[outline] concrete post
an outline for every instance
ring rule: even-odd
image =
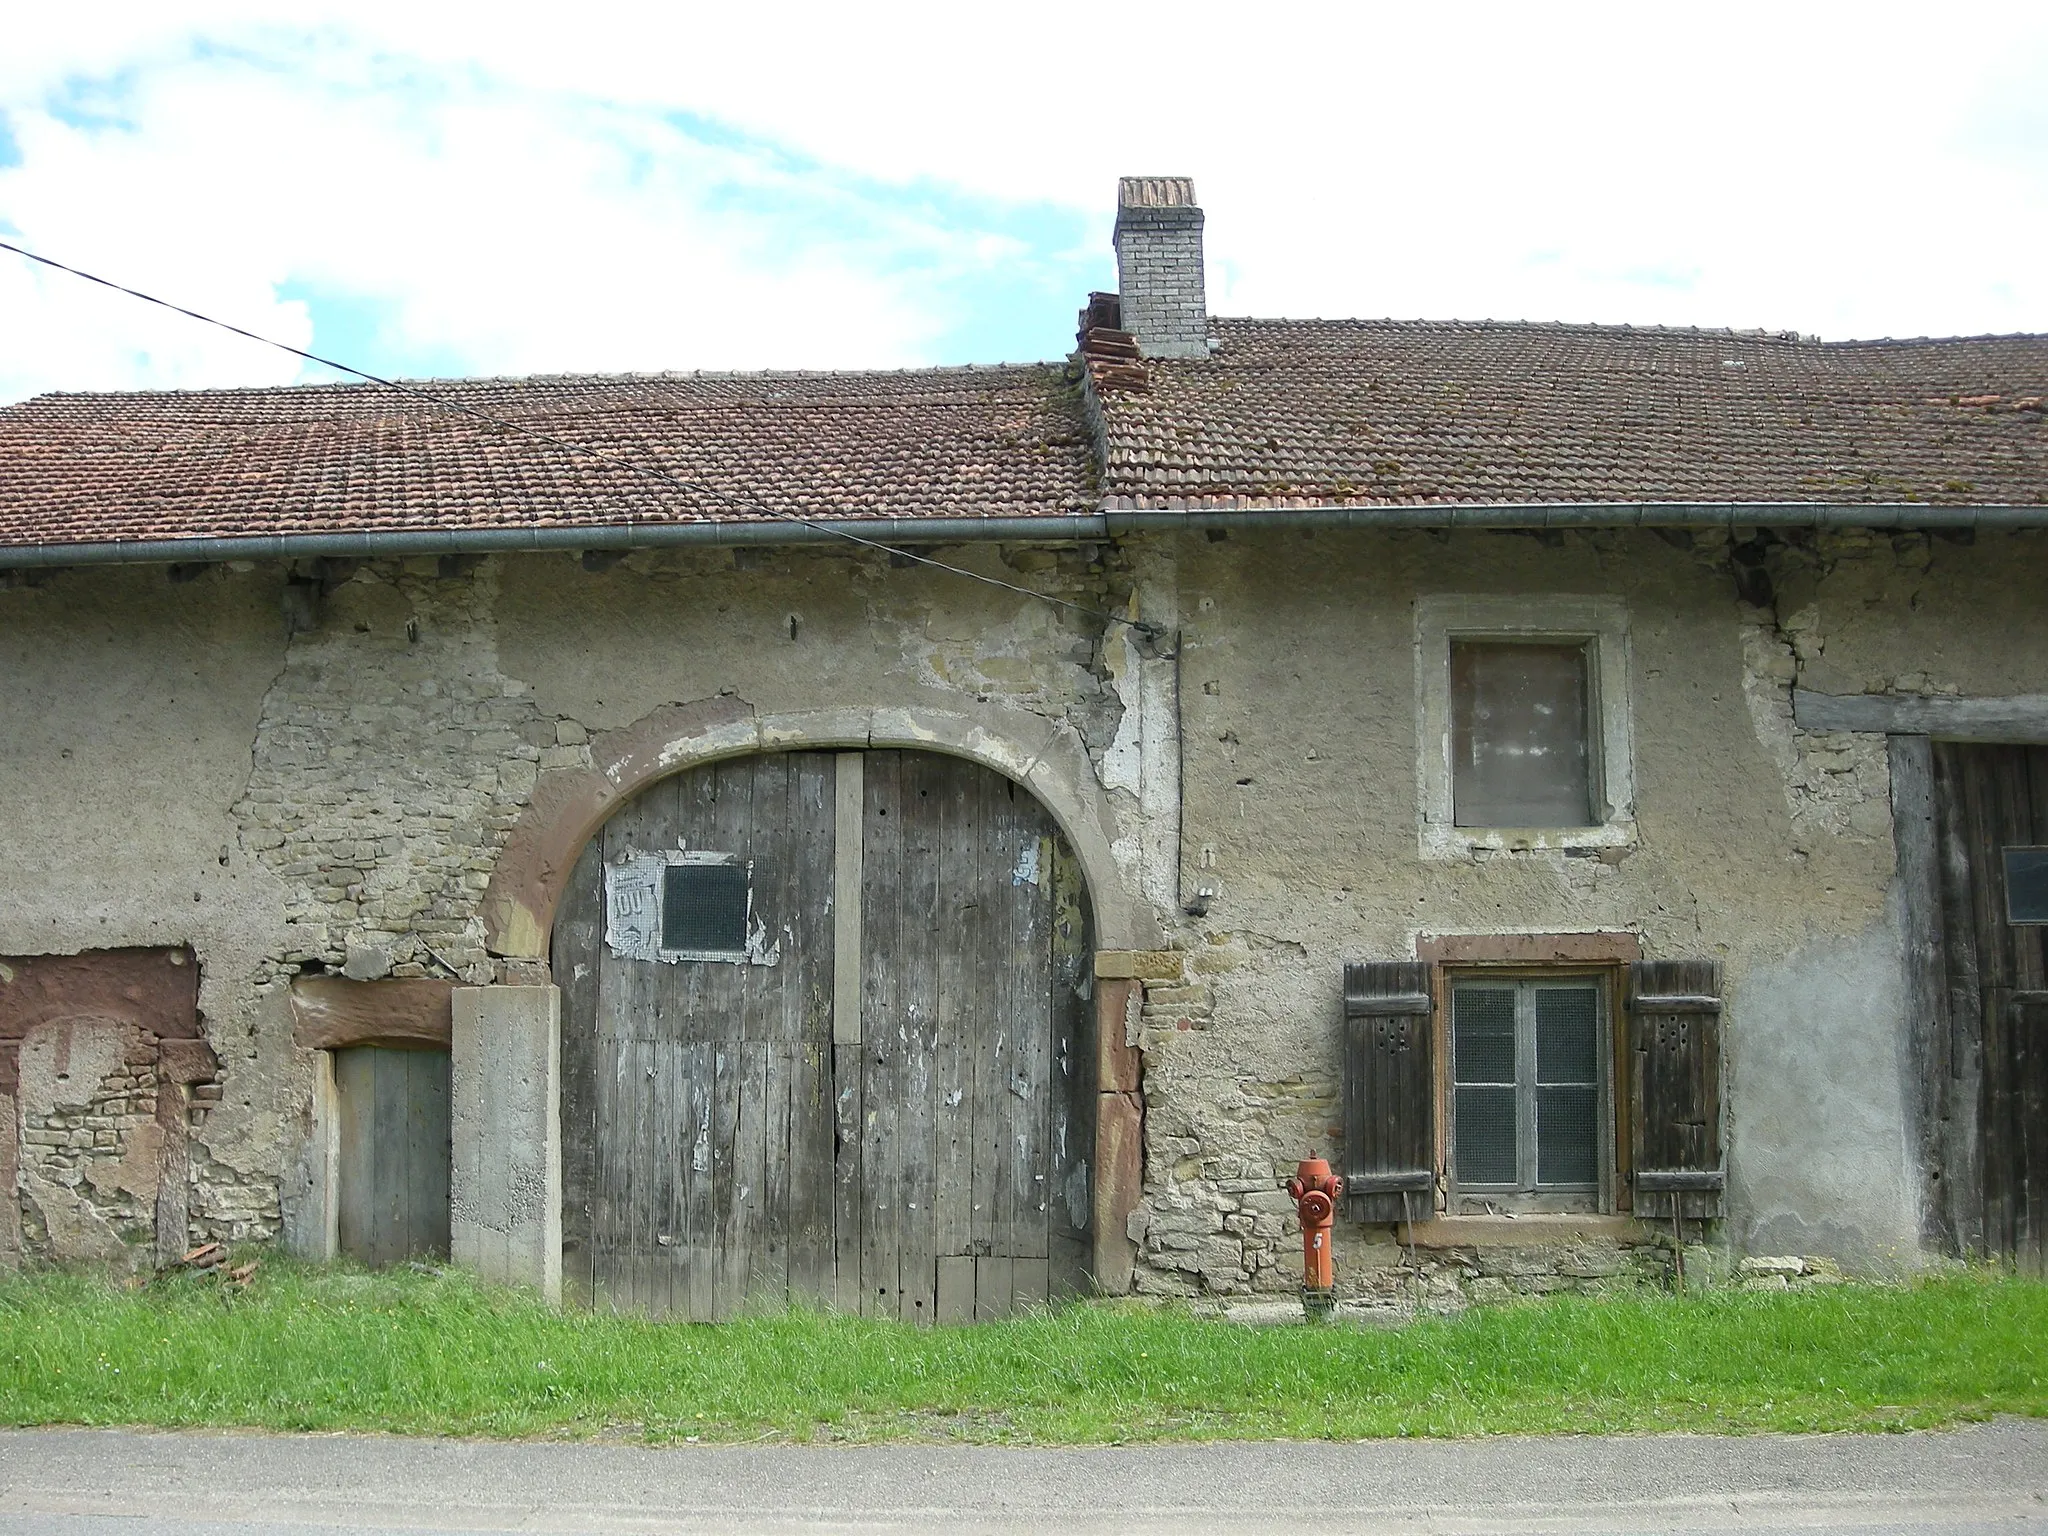
[[[19,1164],[20,1129],[18,1107],[19,1073],[19,1040],[0,1041],[0,1271],[18,1269],[21,1259]]]
[[[455,989],[452,1001],[451,1076],[451,1247],[453,1261],[491,1282],[536,1287],[552,1305],[561,1300],[560,992],[554,986],[488,986]]]

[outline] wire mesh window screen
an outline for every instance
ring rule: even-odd
[[[1453,1130],[1453,1181],[1460,1187],[1504,1194],[1539,1194],[1546,1191],[1592,1192],[1600,1188],[1602,1136],[1603,991],[1598,985],[1530,982],[1455,985],[1452,990]]]
[[[738,954],[746,949],[748,905],[748,878],[745,866],[737,864],[668,865],[664,874],[661,933],[663,950],[715,954]]]
[[[1453,1000],[1453,1029],[1455,1156],[1459,1179],[1474,1184],[1511,1185],[1517,1182],[1519,1157],[1516,1079],[1516,990],[1512,987],[1467,986],[1456,989]]]
[[[2007,902],[2007,921],[2014,925],[2048,925],[2048,847],[2008,847],[2001,850]]]
[[[1543,1186],[1589,1186],[1598,1183],[1598,1124],[1599,996],[1597,988],[1541,986],[1534,988],[1537,1161],[1536,1183]]]
[[[1588,646],[1583,641],[1565,644],[1458,640],[1451,643],[1452,794],[1454,823],[1461,827],[1562,828],[1593,825],[1592,756],[1589,740]]]

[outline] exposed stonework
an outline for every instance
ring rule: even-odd
[[[1780,628],[1756,622],[1743,626],[1744,692],[1757,738],[1769,752],[1782,779],[1785,801],[1796,834],[1805,842],[1822,835],[1884,841],[1890,838],[1889,772],[1884,741],[1878,736],[1811,731],[1798,728],[1793,721],[1792,696],[1804,659],[1818,653],[1818,609],[1810,607],[1788,618]]]
[[[495,573],[487,563],[458,580],[443,580],[433,561],[369,567],[332,588],[318,631],[298,637],[263,707],[249,788],[236,810],[245,844],[287,885],[287,942],[258,981],[266,984],[308,966],[342,971],[356,979],[457,974],[475,982],[490,979],[476,909],[499,843],[545,767],[584,764],[588,747],[535,710],[527,686],[500,673],[496,656]]]
[[[148,1264],[154,1236],[162,1132],[157,1124],[157,1052],[154,1042],[133,1024],[79,1020],[38,1026],[21,1046],[21,1185],[24,1247],[29,1254],[101,1260],[126,1269]]]
[[[192,1235],[263,1238],[280,1230],[278,1186],[309,1130],[313,1056],[294,1042],[290,982],[310,974],[546,982],[546,933],[518,954],[489,955],[482,901],[512,834],[553,785],[596,772],[602,742],[666,712],[716,701],[762,743],[792,720],[1017,720],[1015,774],[1040,793],[1056,768],[1075,803],[1095,805],[1132,950],[1171,948],[1171,965],[1147,963],[1131,1033],[1143,1062],[1145,1196],[1129,1219],[1141,1288],[1178,1295],[1287,1294],[1298,1262],[1281,1180],[1307,1151],[1337,1152],[1339,976],[1346,959],[1409,958],[1428,935],[1627,932],[1649,957],[1713,957],[1726,973],[1731,1245],[1906,1263],[1916,1230],[1892,1056],[1898,983],[1882,741],[1798,731],[1789,690],[2026,693],[2048,665],[2035,610],[2048,570],[2048,540],[1988,535],[1975,545],[1890,535],[1781,540],[1760,556],[1768,602],[1738,601],[1730,539],[1626,533],[1439,535],[1419,531],[1133,538],[1120,549],[946,551],[947,558],[1085,606],[1081,613],[879,558],[833,551],[639,553],[599,571],[565,555],[327,568],[315,627],[287,635],[279,601],[317,586],[312,569],[220,569],[174,584],[159,571],[76,571],[0,593],[0,655],[12,714],[0,761],[17,832],[0,854],[0,954],[189,943],[202,971],[199,1007],[221,1079],[190,1089]],[[1427,863],[1417,857],[1414,603],[1422,594],[1611,593],[1628,607],[1639,838],[1589,856],[1510,849]],[[68,1144],[78,1130],[147,1139],[147,1116],[135,1109],[117,1127],[40,1123],[82,1167],[24,1166],[21,1183],[90,1211],[126,1248],[146,1210],[140,1194],[86,1180],[108,1149]],[[1091,615],[1131,609],[1172,617],[1179,655]]]

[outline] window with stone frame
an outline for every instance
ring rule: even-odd
[[[1425,858],[1464,858],[1479,848],[1506,851],[1629,846],[1635,839],[1626,610],[1619,598],[1539,593],[1524,597],[1430,595],[1416,601],[1416,657],[1420,734],[1419,783],[1421,852]]]

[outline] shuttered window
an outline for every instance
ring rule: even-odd
[[[1454,1190],[1469,1197],[1599,1196],[1607,1148],[1603,1115],[1606,1018],[1604,990],[1596,979],[1459,981],[1451,988],[1451,1173]]]

